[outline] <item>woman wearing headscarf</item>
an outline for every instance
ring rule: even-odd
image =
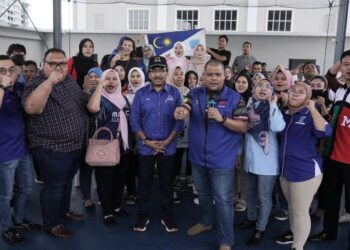
[[[142,70],[145,76],[145,81],[147,81],[149,80],[148,75],[148,68],[149,60],[151,57],[156,55],[155,52],[153,45],[147,44],[143,46],[142,51],[143,56],[141,59],[140,67]]]
[[[282,108],[286,106],[288,98],[287,93],[289,88],[292,86],[293,82],[293,77],[291,73],[287,70],[283,68],[284,67],[280,65],[278,66],[277,66],[273,73],[272,80],[273,78],[273,85],[275,93],[278,98],[278,102],[277,103],[280,108]]]
[[[132,150],[130,161],[129,167],[127,173],[126,183],[127,189],[127,199],[126,203],[130,205],[135,204],[136,198],[136,184],[135,179],[137,175],[138,162],[136,150]],[[124,94],[128,101],[132,105],[136,92],[140,89],[145,86],[145,77],[143,72],[139,67],[134,67],[129,71],[128,78],[128,87]],[[136,141],[132,139],[132,149],[134,148]]]
[[[234,82],[233,89],[241,95],[247,105],[249,99],[252,95],[252,83],[251,78],[247,71],[243,70],[235,77]]]
[[[191,56],[189,65],[188,70],[193,70],[200,76],[202,76],[204,71],[204,67],[209,58],[206,58],[206,49],[203,44],[199,44],[194,48],[193,55],[194,56]]]
[[[185,53],[185,47],[184,43],[180,42],[176,42],[173,47],[173,50],[171,54],[167,56],[166,57],[168,68],[169,74],[169,78],[170,78],[176,66],[180,66],[186,72],[189,66],[189,60],[186,58]]]
[[[311,226],[311,221],[309,211],[313,198],[322,180],[322,158],[318,151],[317,144],[318,140],[330,136],[332,132],[332,128],[325,120],[318,111],[315,106],[315,101],[311,99],[312,94],[311,87],[303,82],[297,82],[288,91],[287,109],[283,115],[286,125],[285,129],[279,134],[280,141],[279,152],[279,157],[281,169],[281,174],[280,181],[283,192],[288,202],[288,206],[290,230],[286,233],[274,239],[276,243],[285,244],[289,242],[293,242],[292,249],[298,250],[302,250],[310,232]]]
[[[79,51],[77,55],[72,57],[67,60],[67,67],[68,73],[72,75],[72,77],[76,80],[80,87],[82,87],[84,82],[84,78],[87,74],[90,69],[94,67],[97,67],[98,65],[97,61],[95,61],[94,56],[94,45],[92,40],[88,38],[84,38],[86,39],[81,40],[79,44]]]
[[[130,147],[129,124],[130,105],[121,92],[121,83],[116,71],[110,69],[103,72],[101,79],[94,93],[87,104],[87,109],[92,113],[98,115],[95,121],[96,129],[103,127],[107,127],[111,130],[114,139],[118,138],[117,135],[119,134],[121,157],[120,163],[114,167],[95,167],[95,173],[97,185],[97,190],[102,207],[104,223],[109,226],[115,223],[114,215],[122,217],[128,216],[125,210],[121,208],[122,197],[127,169],[129,163]],[[105,131],[101,131],[98,136],[99,139],[110,139],[109,133]]]
[[[279,173],[277,133],[283,130],[285,125],[281,111],[277,107],[277,99],[273,94],[273,89],[271,79],[261,79],[253,88],[253,96],[249,101],[247,106],[249,122],[248,131],[245,135],[245,145],[244,170],[246,174],[247,215],[247,219],[236,227],[241,229],[255,227],[255,231],[247,243],[248,246],[256,246],[263,240],[264,234],[270,214],[272,206],[272,194],[276,179]]]

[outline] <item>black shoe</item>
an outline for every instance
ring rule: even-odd
[[[274,238],[274,242],[278,244],[286,245],[287,244],[292,244],[294,240],[293,235],[293,234],[289,229],[288,231]]]
[[[10,227],[10,228],[2,233],[2,238],[8,243],[12,245],[13,244],[18,244],[25,243],[26,241],[26,240],[22,234],[17,231],[18,230],[13,227]]]
[[[129,217],[129,214],[122,208],[121,207],[118,211],[117,209],[113,211],[113,214],[116,216],[120,217],[125,218]]]
[[[255,231],[251,238],[248,240],[247,245],[250,246],[258,246],[256,245],[260,244],[264,237],[264,231],[255,230]]]
[[[111,226],[115,224],[115,220],[113,216],[114,215],[107,215],[105,216],[104,217],[104,224],[107,226]]]
[[[41,229],[41,225],[29,222],[28,220],[24,220],[23,223],[13,225],[13,229],[14,227],[17,231],[21,232],[28,231],[34,231],[39,230]]]
[[[174,190],[173,195],[173,203],[176,204],[180,204],[181,202],[181,201],[176,190],[175,192]]]
[[[241,223],[235,225],[235,228],[238,229],[243,229],[254,228],[256,224],[256,221],[245,219],[247,220],[245,220]]]
[[[149,219],[148,215],[144,214],[139,214],[138,216],[138,220],[136,224],[134,226],[134,231],[141,232],[142,232],[146,231],[147,227],[147,226],[149,223]]]
[[[336,240],[337,238],[336,236],[327,234],[325,231],[323,231],[315,235],[309,237],[309,241],[315,242],[332,241]]]
[[[161,222],[164,226],[167,232],[174,232],[178,231],[178,228],[172,217],[173,216],[166,216],[162,218]]]

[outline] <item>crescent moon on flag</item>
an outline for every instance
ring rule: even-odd
[[[153,46],[158,49],[161,49],[164,48],[157,45],[157,40],[161,38],[162,37],[156,37],[153,41]]]

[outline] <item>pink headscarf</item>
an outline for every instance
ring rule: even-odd
[[[123,144],[124,149],[128,149],[129,148],[128,141],[128,125],[126,116],[123,110],[126,105],[126,103],[125,99],[121,93],[121,82],[117,72],[112,69],[108,69],[103,72],[103,73],[101,77],[101,80],[105,80],[106,77],[109,72],[113,72],[117,78],[118,79],[118,83],[117,88],[115,92],[111,94],[109,93],[104,89],[102,91],[102,96],[109,100],[112,103],[120,110],[119,115],[120,113],[120,121],[119,125],[121,133]]]
[[[290,71],[285,69],[278,69],[278,70],[274,72],[273,77],[274,80],[275,78],[275,77],[278,72],[282,72],[285,76],[287,80],[288,84],[288,90],[293,84],[293,77]]]

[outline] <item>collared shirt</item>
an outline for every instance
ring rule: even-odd
[[[68,75],[65,79],[54,86],[52,90],[42,113],[37,115],[28,115],[27,131],[29,146],[31,148],[39,147],[61,152],[70,152],[81,148],[85,137],[88,118],[86,106],[89,95],[84,93],[70,75]],[[27,98],[35,89],[47,79],[43,72],[40,71],[25,87],[22,97],[22,104],[24,105]]]
[[[281,169],[281,176],[285,178],[287,181],[294,182],[306,181],[313,178],[322,173],[322,157],[318,152],[317,143],[318,139],[329,137],[333,131],[331,127],[328,123],[323,131],[315,128],[311,114],[307,108],[304,108],[294,114],[289,114],[286,112],[283,114],[286,125],[285,129],[279,134],[280,141],[279,154]]]
[[[25,129],[23,115],[23,111],[21,105],[21,100],[20,96],[23,89],[23,84],[17,81],[13,87],[13,91],[5,90],[2,104],[0,110],[0,119],[1,123],[0,130],[0,163],[7,162],[13,160],[18,159],[22,157],[26,154],[27,150],[25,139]]]
[[[154,89],[152,84],[149,84],[137,91],[133,102],[131,114],[131,123],[132,131],[136,133],[137,132],[143,131],[148,140],[156,140],[161,141],[166,139],[172,131],[181,131],[183,126],[183,122],[174,120],[174,114],[175,108],[181,105],[181,96],[178,89],[166,83],[164,87],[159,93]],[[143,144],[142,141],[138,140],[136,146],[140,155],[151,155],[154,153],[152,149]],[[176,148],[176,144],[174,139],[166,148],[165,155],[174,155]]]
[[[245,69],[247,64],[248,65],[251,67],[256,60],[255,57],[254,57],[250,55],[248,56],[242,55],[238,56],[234,59],[233,65],[237,65],[237,72],[239,72]]]

